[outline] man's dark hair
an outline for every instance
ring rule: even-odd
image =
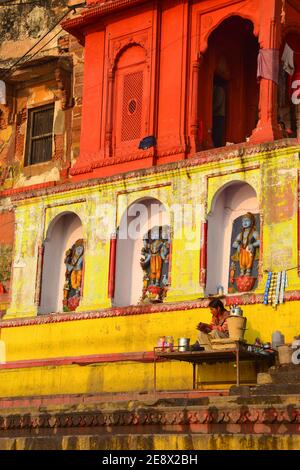
[[[224,311],[226,310],[224,306],[224,305],[220,299],[214,299],[209,303],[208,307],[211,308],[216,308],[220,307],[221,310]]]

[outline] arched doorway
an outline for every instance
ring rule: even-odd
[[[77,261],[78,269],[76,274],[74,270],[76,286],[78,290],[82,287],[82,258],[79,259],[80,255],[78,247],[83,244],[83,232],[81,220],[74,212],[65,212],[56,217],[51,223],[48,229],[46,238],[44,242],[44,257],[41,286],[41,299],[39,313],[44,314],[48,313],[73,310],[73,308],[64,308],[63,304],[65,283],[66,284],[67,256],[71,257],[73,249],[73,255],[76,256],[75,252],[76,248],[78,252]],[[74,257],[73,262],[69,258],[69,270],[71,276],[72,266],[76,266]]]
[[[145,286],[145,271],[141,265],[141,261],[146,259],[146,252],[149,247],[149,231],[153,230],[153,243],[160,246],[162,238],[169,239],[169,232],[167,233],[169,225],[169,217],[165,207],[159,200],[152,198],[138,200],[134,203],[126,210],[121,219],[118,231],[116,259],[115,291],[113,303],[116,306],[122,306],[135,305],[143,298],[143,290]],[[159,287],[160,281],[167,282],[166,278],[162,281],[164,273],[164,263],[160,261],[157,256],[156,278],[151,279],[151,283]],[[162,246],[159,250],[160,255]]]
[[[253,23],[238,16],[232,16],[221,23],[211,34],[208,41],[208,47],[200,70],[199,91],[200,98],[199,103],[200,127],[201,131],[200,142],[201,148],[220,147],[224,146],[228,143],[238,143],[245,142],[255,128],[258,118],[259,87],[257,81],[257,59],[259,48],[259,43],[253,32]]]
[[[256,193],[252,186],[246,183],[238,181],[233,181],[220,189],[214,197],[208,219],[208,240],[207,253],[208,259],[206,295],[216,294],[219,286],[223,287],[225,293],[230,292],[230,286],[232,286],[232,291],[237,290],[235,283],[230,284],[230,270],[232,262],[232,255],[236,251],[233,246],[242,229],[242,218],[245,214],[250,213],[254,215],[257,227],[256,228],[259,233],[259,206]],[[236,277],[241,275],[237,259],[236,263],[236,269],[234,276]],[[257,248],[256,253],[259,253]]]

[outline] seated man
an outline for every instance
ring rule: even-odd
[[[212,339],[221,338],[228,338],[229,336],[227,321],[226,320],[230,314],[225,308],[222,302],[218,299],[214,299],[209,303],[209,307],[212,314],[212,320],[211,324],[208,324],[200,322],[197,327],[198,331],[199,330],[197,342],[190,348],[195,351],[202,350],[201,345],[207,351],[212,351],[211,341]]]

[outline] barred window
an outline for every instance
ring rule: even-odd
[[[53,128],[54,104],[52,104],[29,110],[27,128],[26,152],[25,159],[25,165],[31,165],[48,161],[52,159],[52,148]]]

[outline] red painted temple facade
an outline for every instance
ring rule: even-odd
[[[300,105],[291,105],[292,84],[300,79],[300,0],[88,0],[62,23],[64,37],[59,38],[55,60],[42,54],[41,61],[14,71],[6,82],[15,91],[15,109],[8,103],[0,115],[0,134],[15,123],[15,139],[8,133],[2,177],[0,220],[0,244],[7,248],[6,271],[11,273],[0,292],[0,410],[0,448],[41,448],[130,448],[169,449],[168,432],[176,438],[175,448],[189,449],[193,435],[193,449],[222,448],[242,448],[299,448],[299,370],[288,371],[293,387],[279,383],[275,398],[271,389],[253,389],[254,399],[228,396],[230,384],[237,383],[232,362],[216,363],[216,369],[198,368],[199,389],[186,391],[192,375],[179,364],[161,370],[158,380],[159,395],[153,392],[153,351],[159,334],[196,338],[198,321],[210,321],[209,297],[219,296],[218,287],[225,287],[223,300],[227,306],[242,305],[249,320],[245,338],[252,346],[258,334],[264,342],[270,341],[274,330],[280,328],[289,344],[298,333],[298,309],[300,297]],[[140,260],[146,227],[140,238],[129,243],[120,236],[120,227],[132,221],[127,211],[142,200],[147,209],[158,202],[164,209],[158,228],[170,227],[172,236],[163,238],[168,249],[167,298],[142,303],[141,296],[146,290]],[[260,250],[255,267],[258,287],[236,290],[230,264],[234,241],[240,232],[238,219],[249,210],[259,223]],[[45,161],[26,159],[26,140],[41,137],[28,133],[31,113],[51,104],[54,110],[52,134],[53,150]],[[264,304],[264,289],[268,273],[289,272],[284,305],[274,304],[271,295]],[[65,309],[72,281],[67,271],[78,246],[84,250],[84,261],[76,271],[78,310]],[[185,236],[175,237],[174,215],[169,208],[173,205],[195,207],[195,214],[187,220]],[[277,81],[278,68],[286,43],[295,53],[295,74]],[[241,383],[249,387],[257,382],[257,370],[252,363],[245,366]],[[15,178],[6,177],[13,163],[18,163]],[[155,145],[139,148],[146,137],[152,137]],[[166,411],[155,404],[158,397],[166,398]],[[198,399],[189,410],[181,399]],[[31,80],[36,69],[36,92]],[[187,237],[196,232],[194,245]],[[106,214],[102,209],[108,205],[112,210]],[[146,221],[155,225],[151,214]],[[140,405],[146,396],[145,410]]]
[[[290,36],[292,44],[300,22],[299,4],[296,0],[288,2],[283,13],[281,0],[229,1],[139,1],[120,0],[105,2],[88,0],[89,7],[76,18],[66,20],[62,27],[78,38],[85,47],[85,65],[83,111],[80,155],[71,171],[72,176],[77,179],[110,175],[167,163],[192,157],[196,152],[213,148],[213,83],[218,77],[226,94],[225,129],[219,147],[228,143],[262,143],[282,138],[282,131],[278,125],[277,106],[278,85],[273,81],[262,78],[257,81],[257,58],[259,49],[282,50],[285,42]],[[157,147],[139,151],[138,144],[142,138],[153,134],[157,140]]]

